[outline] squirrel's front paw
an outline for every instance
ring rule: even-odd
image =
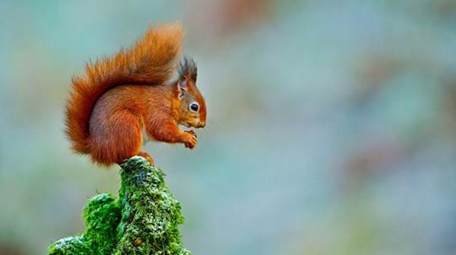
[[[196,146],[197,142],[197,137],[196,133],[192,130],[188,130],[190,131],[185,131],[186,135],[186,138],[184,144],[186,148],[188,148],[192,149]]]

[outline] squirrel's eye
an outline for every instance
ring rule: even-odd
[[[189,105],[189,109],[193,112],[197,112],[199,109],[199,104],[197,102],[193,102]]]

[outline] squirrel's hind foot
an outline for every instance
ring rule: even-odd
[[[144,152],[143,153],[142,151],[138,153],[138,156],[144,157],[147,161],[148,160],[151,165],[151,166],[155,166],[155,163],[153,159],[148,153]]]

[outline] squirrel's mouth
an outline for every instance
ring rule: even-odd
[[[188,128],[201,128],[205,127],[205,122],[198,121],[200,122],[187,122],[179,123],[182,125]]]

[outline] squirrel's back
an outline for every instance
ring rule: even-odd
[[[66,109],[66,132],[72,144],[72,149],[79,153],[85,154],[90,153],[88,144],[89,132],[89,122],[94,106],[97,101],[105,92],[114,87],[118,86],[135,84],[150,85],[162,84],[172,79],[176,69],[177,60],[181,51],[181,46],[184,34],[182,26],[176,22],[175,24],[165,25],[154,29],[149,28],[144,36],[132,47],[128,49],[119,51],[114,57],[108,58],[103,58],[93,63],[88,63],[85,68],[86,74],[84,77],[75,77],[72,82],[72,87]]]

